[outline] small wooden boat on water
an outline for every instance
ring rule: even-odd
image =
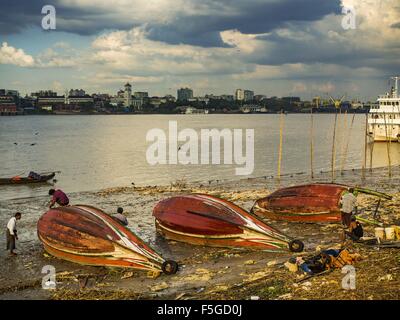
[[[0,185],[5,185],[24,184],[44,183],[55,177],[55,173],[54,172],[52,173],[47,175],[43,175],[38,179],[34,179],[27,177],[20,177],[18,176],[10,178],[0,178]]]
[[[202,245],[220,247],[242,248],[269,251],[282,251],[288,249],[295,252],[299,252],[303,250],[304,246],[302,242],[298,240],[294,240],[264,223],[255,216],[232,203],[214,196],[199,194],[172,197],[161,201],[154,207],[153,214],[156,220],[156,225],[157,231],[168,239],[184,242],[196,245]]]
[[[39,239],[43,244],[46,251],[53,256],[76,263],[87,265],[113,267],[132,268],[157,272],[162,271],[167,274],[176,273],[178,267],[175,261],[165,261],[160,255],[147,245],[137,236],[106,213],[94,207],[83,205],[60,207],[48,210],[39,220],[37,227]]]
[[[279,189],[268,196],[256,201],[251,211],[255,214],[260,217],[277,220],[304,222],[337,222],[341,221],[340,202],[342,195],[347,192],[351,187],[339,184],[320,183],[311,184],[295,186]],[[380,198],[391,199],[390,195],[362,188],[354,187],[353,189],[358,192],[375,196]]]

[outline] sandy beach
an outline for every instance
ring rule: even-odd
[[[209,181],[193,184],[181,181],[172,186],[121,187],[96,191],[69,194],[72,204],[90,204],[112,214],[119,205],[124,208],[132,230],[164,256],[176,260],[180,266],[178,273],[172,276],[162,275],[156,278],[139,271],[83,266],[57,259],[45,253],[36,235],[36,224],[39,217],[45,212],[49,197],[43,196],[0,201],[0,224],[5,225],[8,218],[18,211],[24,214],[18,225],[20,239],[17,243],[18,257],[9,257],[5,250],[1,250],[0,283],[0,299],[248,299],[252,296],[257,296],[261,299],[400,299],[400,252],[396,249],[375,249],[359,244],[350,245],[350,250],[361,254],[362,260],[355,265],[357,276],[357,290],[345,290],[340,286],[343,276],[340,270],[299,282],[297,275],[288,271],[283,265],[293,254],[289,252],[281,253],[254,252],[196,246],[165,240],[156,235],[152,210],[158,201],[172,195],[192,193],[208,193],[232,201],[248,210],[258,198],[263,197],[279,187],[311,182],[308,174],[284,175],[279,182],[273,177],[226,181]],[[363,179],[361,170],[352,170],[337,174],[336,182],[366,187],[393,195],[393,200],[383,200],[379,212],[383,223],[400,225],[399,167],[392,167],[392,178],[388,178],[388,168],[380,168],[368,171]],[[305,224],[271,221],[266,222],[292,237],[300,239],[305,243],[305,256],[314,252],[320,247],[333,248],[339,244],[340,224]],[[54,265],[57,273],[57,288],[53,290],[42,290],[42,268],[46,265]],[[359,208],[365,209],[365,216],[374,212],[377,198],[359,195]],[[330,181],[330,173],[319,173],[313,181]],[[365,225],[366,233],[373,233],[373,226]],[[5,237],[3,233],[0,244],[5,248]]]

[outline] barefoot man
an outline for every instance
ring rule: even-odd
[[[9,221],[7,225],[6,236],[7,234],[7,250],[10,250],[10,255],[14,256],[17,255],[14,251],[16,248],[16,240],[18,240],[18,238],[16,226],[16,222],[21,219],[21,213],[17,212],[14,217],[12,217]]]

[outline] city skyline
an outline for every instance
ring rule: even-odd
[[[297,96],[310,100],[313,96],[328,94],[337,96],[345,94],[363,101],[374,100],[378,95],[388,91],[388,78],[400,72],[398,54],[398,41],[400,34],[400,10],[395,0],[377,1],[346,0],[252,1],[185,1],[159,0],[154,2],[117,0],[111,8],[104,1],[68,0],[47,1],[56,8],[57,29],[44,31],[41,26],[43,4],[36,1],[20,1],[16,3],[6,0],[0,13],[0,88],[18,89],[23,95],[46,89],[62,92],[71,88],[81,88],[89,92],[115,94],[125,82],[130,82],[136,91],[149,91],[155,96],[176,95],[177,89],[188,87],[194,90],[197,96],[231,94],[238,88],[248,88],[259,94],[270,96]],[[355,14],[355,29],[343,28],[343,7],[353,7]]]

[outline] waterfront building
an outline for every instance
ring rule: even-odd
[[[71,89],[68,94],[68,96],[79,97],[83,97],[87,96],[85,90],[81,89]]]
[[[193,90],[189,88],[181,88],[177,90],[177,100],[180,101],[188,101],[193,98]]]
[[[39,90],[41,91],[31,93],[31,97],[37,97],[35,98],[42,97],[56,97],[58,93],[51,90]]]
[[[235,100],[238,101],[243,101],[245,97],[244,94],[244,90],[242,89],[236,89],[235,94]]]
[[[133,96],[135,97],[133,98],[140,98],[142,99],[147,98],[149,97],[148,92],[134,92]]]
[[[207,114],[210,112],[206,109],[199,109],[192,107],[186,107],[185,114]]]
[[[132,105],[132,86],[128,83],[126,83],[124,87],[125,88],[124,93],[124,104],[122,104],[126,107],[131,107]]]
[[[247,105],[243,105],[240,109],[240,112],[245,113],[264,113],[268,112],[267,108],[262,106],[250,104],[245,104]]]
[[[6,115],[16,115],[17,111],[17,108],[14,97],[11,95],[0,95],[0,114],[1,116]]]
[[[254,97],[254,92],[250,90],[244,90],[243,95],[244,93],[244,101],[249,102],[249,101],[253,101]]]
[[[94,102],[94,98],[88,95],[84,95],[86,96],[69,96],[65,98],[65,104],[68,105],[74,105],[89,104],[93,104]]]

